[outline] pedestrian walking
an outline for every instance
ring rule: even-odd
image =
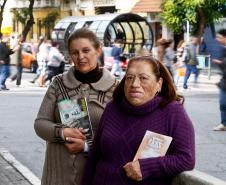
[[[114,59],[113,64],[111,71],[111,74],[114,75],[115,75],[117,71],[119,74],[120,79],[122,79],[123,75],[122,73],[122,69],[120,65],[121,59],[120,60],[121,55],[123,52],[122,47],[121,49],[122,40],[120,39],[116,39],[113,45],[112,52],[111,50],[111,55]]]
[[[168,185],[172,184],[172,179],[178,174],[184,171],[193,169],[195,165],[195,135],[193,125],[182,104],[184,100],[182,96],[177,95],[171,76],[165,66],[159,61],[149,56],[138,56],[133,58],[129,61],[127,70],[125,75],[115,90],[113,96],[113,100],[107,106],[104,112],[98,129],[95,136],[91,150],[89,154],[85,172],[84,173],[82,185],[105,185],[109,184],[116,185]],[[172,142],[165,156],[160,155],[151,157],[146,156],[142,158],[136,159],[135,155],[144,136],[147,130],[172,137]],[[164,143],[163,139],[155,138],[152,145],[154,151],[158,151]]]
[[[49,81],[52,82],[52,78],[57,75],[61,73],[63,73],[64,65],[64,58],[63,54],[59,51],[59,43],[54,41],[53,41],[50,48],[48,55],[47,72],[46,70],[45,82]]]
[[[198,81],[199,69],[197,68],[198,62],[197,55],[198,49],[198,45],[199,41],[197,37],[192,37],[192,40],[190,44],[186,46],[184,50],[186,69],[183,85],[183,88],[186,89],[188,88],[188,86],[187,84],[190,77],[191,73],[194,73],[195,77],[194,79],[194,83],[197,83]]]
[[[222,76],[219,83],[218,82],[219,92],[219,107],[220,111],[221,123],[215,127],[214,128],[213,130],[216,131],[226,131],[226,29],[220,29],[217,34],[216,39],[223,47],[223,48],[220,60],[216,59],[213,60],[214,63],[218,65],[221,71],[221,74]]]
[[[10,40],[8,36],[3,36],[3,37],[0,43],[0,90],[10,90],[6,87],[5,83],[7,79],[10,75],[10,55],[14,53],[15,52],[17,48],[10,49],[9,44],[9,40]]]
[[[167,68],[171,75],[173,80],[174,80],[174,70],[173,66],[175,57],[176,57],[175,52],[173,49],[174,45],[174,43],[172,39],[168,39],[167,41],[166,39],[165,49],[163,58],[163,62],[164,64]]]
[[[176,62],[173,66],[176,71],[175,76],[174,74],[174,79],[175,85],[178,85],[179,78],[182,77],[184,78],[185,74],[186,68],[184,60],[185,60],[185,56],[183,55],[186,44],[184,40],[183,40],[179,41],[179,42],[177,46],[176,57],[177,57]]]
[[[39,84],[39,86],[44,86],[45,84],[45,78],[47,67],[48,60],[48,56],[49,50],[51,46],[50,41],[46,38],[48,37],[40,37],[40,39],[37,50],[36,57],[38,64],[38,68],[36,72],[36,75],[32,81],[29,82],[34,83],[35,83],[38,78]]]
[[[17,80],[16,81],[16,85],[19,86],[21,85],[22,74],[23,70],[23,62],[22,55],[23,45],[24,39],[22,35],[21,34],[18,38],[18,48],[16,52],[15,51],[16,57],[16,70],[17,70],[15,74],[11,77],[11,81]]]
[[[173,80],[174,78],[174,71],[173,66],[175,55],[175,53],[173,49],[173,44],[174,44],[172,39],[167,39],[169,40],[162,38],[157,41],[158,47],[158,57],[161,63],[162,61],[163,63],[167,68],[172,77]]]
[[[91,146],[92,140],[87,140],[84,131],[79,129],[64,125],[62,119],[61,121],[58,103],[70,100],[75,101],[84,96],[87,100],[89,115],[94,133],[97,129],[100,119],[100,118],[107,103],[111,100],[113,91],[118,83],[114,76],[105,68],[99,68],[98,61],[101,51],[100,42],[95,34],[90,30],[86,28],[81,28],[72,33],[69,37],[68,42],[68,51],[71,59],[74,65],[66,72],[54,78],[48,89],[40,107],[35,123],[35,130],[38,136],[47,141],[46,152],[44,167],[42,178],[42,185],[80,185],[81,180],[87,158],[87,153]],[[72,113],[76,116],[76,106],[68,115]]]

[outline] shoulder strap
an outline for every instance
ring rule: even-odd
[[[56,79],[57,84],[59,87],[59,89],[64,99],[70,99],[70,95],[69,97],[68,92],[66,89],[66,88],[63,83],[62,76],[61,74],[61,76],[57,76],[55,77]]]

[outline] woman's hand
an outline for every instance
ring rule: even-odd
[[[84,148],[85,140],[86,138],[84,134],[82,129],[74,128],[64,128],[63,131],[63,133],[66,143],[64,144],[68,150],[71,154],[77,154],[83,152]]]
[[[84,134],[83,135],[83,131],[82,129],[74,128],[63,128],[63,134],[65,139],[69,137],[74,138],[85,140],[86,138]]]
[[[139,162],[137,159],[136,161],[130,162],[126,164],[123,168],[124,168],[128,177],[132,179],[137,181],[141,181],[142,179],[142,175]]]
[[[66,141],[65,145],[68,150],[71,154],[76,154],[80,153],[84,151],[85,140],[81,139],[79,139],[71,137],[66,137]]]

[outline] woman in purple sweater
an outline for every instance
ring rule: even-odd
[[[107,106],[102,117],[98,130],[95,136],[93,145],[89,155],[86,168],[83,179],[82,185],[170,185],[173,178],[181,172],[194,169],[195,163],[195,142],[194,129],[192,123],[183,106],[183,97],[177,95],[172,79],[169,73],[162,63],[149,56],[138,56],[130,59],[126,74],[113,94],[113,100]],[[132,161],[135,155],[144,135],[147,130],[170,136],[173,138],[165,156],[159,157],[153,157]]]

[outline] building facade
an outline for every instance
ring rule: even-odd
[[[108,13],[124,13],[131,12],[135,4],[139,2],[139,0],[122,0],[124,1],[118,0],[35,0],[33,11],[33,15],[35,23],[34,24],[27,37],[28,40],[32,40],[37,41],[40,36],[49,35],[49,30],[54,28],[43,26],[43,20],[52,12],[58,12],[59,15],[56,22],[61,19],[67,16],[81,16],[94,15]],[[29,0],[9,0],[11,5],[10,9],[13,13],[13,9],[21,9],[29,7]],[[12,27],[13,32],[17,33],[21,33],[23,29],[24,25],[17,21],[12,13]]]
[[[27,37],[28,40],[32,40],[37,41],[40,36],[50,35],[49,34],[53,28],[49,27],[43,25],[43,20],[52,12],[57,12],[59,15],[58,20],[62,17],[68,16],[72,15],[73,9],[73,5],[75,8],[75,4],[68,0],[35,0],[33,8],[33,12],[34,22],[35,22]],[[28,8],[29,6],[29,1],[21,0],[13,0],[13,3],[12,3],[10,8],[12,16],[12,29],[14,33],[21,33],[24,27],[24,25],[16,19],[15,15],[12,13],[15,8],[18,12],[18,10],[22,10],[24,8]]]

